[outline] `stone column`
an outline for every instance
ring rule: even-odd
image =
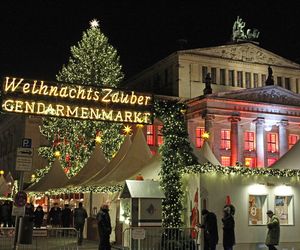
[[[231,142],[231,166],[235,166],[237,161],[238,161],[238,150],[239,146],[238,139],[238,122],[241,120],[239,116],[232,116],[227,119],[231,122],[230,140],[231,138],[230,144]]]
[[[279,156],[282,157],[288,150],[288,141],[287,130],[286,128],[288,124],[288,121],[286,120],[281,120],[279,123]]]
[[[204,120],[205,131],[210,133],[208,134],[210,135],[208,140],[208,144],[209,144],[212,150],[213,146],[213,139],[214,141],[213,134],[213,121],[215,117],[213,114],[204,114],[202,117]]]
[[[256,145],[257,163],[257,167],[265,167],[265,142],[264,125],[265,121],[264,118],[260,117],[259,117],[255,120],[254,121],[256,125]]]

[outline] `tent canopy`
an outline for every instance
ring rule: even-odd
[[[151,159],[152,155],[150,150],[146,142],[142,129],[138,128],[137,132],[129,149],[127,153],[123,158],[117,165],[113,168],[104,176],[95,182],[94,185],[113,185],[121,182],[129,178],[138,171]]]
[[[162,190],[158,181],[146,180],[142,181],[130,180],[126,180],[125,185],[120,195],[120,198],[165,198],[165,196]]]
[[[10,194],[11,190],[10,185],[8,185],[8,184],[2,174],[0,177],[0,196],[6,196],[9,192]]]
[[[221,165],[220,163],[215,156],[210,147],[207,141],[205,141],[203,145],[200,149],[201,150],[196,149],[196,148],[193,143],[190,143],[193,150],[194,155],[197,157],[199,165],[200,164],[206,163],[208,162],[213,164],[214,165]]]
[[[86,186],[91,186],[95,185],[95,183],[109,173],[111,169],[114,169],[119,162],[124,158],[128,151],[132,143],[129,135],[127,135],[119,150],[115,156],[116,157],[112,158],[110,162],[95,175],[88,179],[84,180],[84,181],[82,184]]]
[[[25,191],[31,192],[29,191],[43,192],[47,191],[50,189],[63,188],[67,184],[69,180],[65,173],[64,172],[61,166],[58,158],[56,158],[51,167],[48,173],[43,176],[38,182],[34,183],[28,187]]]
[[[276,169],[300,169],[300,164],[299,166],[300,158],[300,153],[299,155],[300,149],[300,141],[298,141],[293,147],[278,160],[273,164],[269,167]]]
[[[67,185],[72,185],[77,186],[75,185],[80,185],[89,179],[93,177],[100,171],[106,167],[108,163],[99,144],[96,144],[96,145],[93,152],[90,157],[86,165],[74,176],[68,181]]]

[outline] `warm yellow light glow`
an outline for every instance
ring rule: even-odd
[[[61,155],[60,151],[55,151],[54,154],[55,157],[58,158],[61,156]]]
[[[248,186],[248,193],[254,195],[266,195],[268,192],[267,187],[265,185],[261,184],[253,184]]]
[[[209,135],[210,137],[209,132],[205,131],[202,135],[202,138],[205,140],[209,139]]]
[[[139,128],[143,128],[145,126],[142,124],[137,124],[136,127]]]
[[[245,166],[249,167],[250,165],[250,161],[248,160],[245,161]]]
[[[127,135],[131,134],[132,130],[131,126],[126,125],[123,129],[123,132]]]
[[[97,144],[101,144],[102,140],[100,136],[96,136],[96,139],[95,140]]]
[[[4,170],[0,170],[0,175],[4,175]]]
[[[184,114],[188,111],[186,109],[182,109],[179,111],[183,114]]]
[[[274,194],[277,195],[283,195],[281,196],[292,195],[293,193],[293,191],[291,186],[283,185],[279,185],[281,186],[276,186],[274,189]]]

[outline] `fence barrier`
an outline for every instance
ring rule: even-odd
[[[78,236],[78,231],[74,228],[39,228],[33,230],[32,239],[32,244],[20,244],[18,243],[16,248],[19,250],[78,250],[78,244],[77,246]],[[15,227],[0,227],[0,250],[9,250],[13,249],[15,232]]]
[[[193,228],[173,228],[151,227],[133,227],[123,230],[123,240],[122,244],[124,249],[129,250],[194,250],[198,249],[197,243],[198,237],[198,232]]]

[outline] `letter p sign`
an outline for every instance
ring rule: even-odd
[[[23,138],[22,141],[22,147],[25,148],[31,148],[32,140],[29,138]]]

